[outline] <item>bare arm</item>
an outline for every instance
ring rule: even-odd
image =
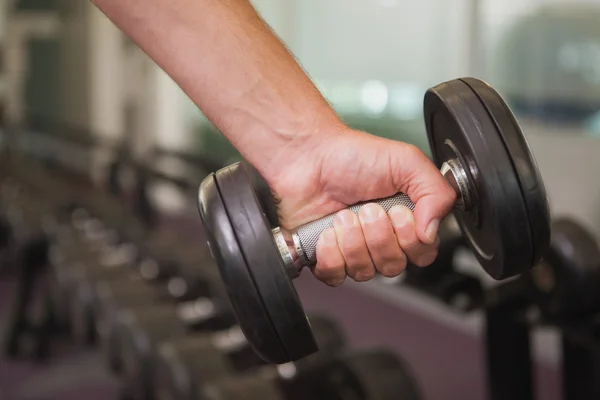
[[[400,191],[406,192],[415,204],[414,214],[404,206],[390,210],[389,218],[382,206],[363,207],[359,216],[350,211],[337,214],[333,229],[321,238],[317,252],[318,263],[313,272],[318,278],[334,286],[341,284],[347,275],[360,282],[374,277],[376,267],[384,276],[395,276],[405,268],[407,258],[419,265],[428,265],[437,253],[436,235],[440,219],[447,214],[454,200],[455,193],[424,154],[411,146],[350,129],[344,125],[285,47],[260,18],[248,0],[93,0],[100,9],[144,50],[157,64],[171,76],[205,114],[266,180],[278,201],[279,220],[282,227],[293,228],[357,202],[391,195]]]
[[[278,157],[289,160],[289,156],[311,148],[327,134],[344,128],[336,115],[286,48],[263,21],[248,0],[92,0],[119,27],[129,36],[174,80],[238,150],[263,174]]]

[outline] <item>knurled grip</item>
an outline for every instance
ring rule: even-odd
[[[316,264],[316,250],[317,242],[322,232],[327,229],[333,227],[334,213],[300,227],[294,234],[297,238],[300,249],[303,254],[299,254],[303,265],[312,265]],[[380,199],[358,203],[347,209],[357,214],[364,205],[371,203],[379,204],[387,213],[393,206],[400,205],[408,207],[412,212],[415,206],[407,194],[401,193],[396,194],[396,195]]]

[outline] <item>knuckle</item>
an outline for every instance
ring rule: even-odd
[[[369,232],[365,234],[365,240],[369,248],[375,250],[380,250],[384,249],[388,247],[394,243],[394,239],[393,235],[383,230],[376,230],[378,231]]]
[[[404,148],[405,156],[412,157],[420,157],[423,153],[416,145],[409,143],[404,143]]]
[[[316,269],[319,273],[327,274],[329,276],[337,272],[341,272],[345,270],[345,264],[339,260],[326,260],[317,264]]]
[[[340,287],[343,282],[344,281],[330,280],[327,280],[323,281],[325,284],[331,287]]]
[[[444,205],[448,207],[451,207],[456,202],[458,195],[456,191],[448,184],[445,184],[442,193],[442,197],[439,198],[444,199]]]
[[[362,259],[367,254],[367,250],[363,240],[349,240],[343,242],[340,247],[342,253],[347,262],[351,260]]]

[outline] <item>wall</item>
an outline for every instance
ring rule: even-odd
[[[7,82],[6,89],[6,93],[8,101],[7,114],[8,118],[12,121],[20,121],[25,112],[24,108],[25,80],[27,73],[26,67],[27,63],[27,48],[26,41],[32,37],[45,38],[54,37],[57,33],[59,28],[58,19],[43,13],[31,12],[26,17],[18,16],[11,16],[11,20],[7,27],[6,35],[4,44],[5,48],[5,69]]]
[[[88,2],[82,2],[78,0],[65,0],[64,10],[61,14],[61,20],[59,33],[62,47],[61,58],[62,56],[61,81],[63,88],[63,95],[61,99],[61,118],[65,123],[79,127],[87,127],[91,116],[91,105],[89,101],[91,88],[89,69],[90,61],[88,54],[90,35],[88,28],[89,23],[88,16]]]
[[[462,0],[451,2],[436,0],[413,2],[394,0],[306,0],[296,3],[298,26],[294,40],[290,45],[310,74],[319,79],[361,81],[375,79],[387,82],[415,82],[425,85],[465,72],[467,68],[467,24],[464,16],[468,14],[467,1]]]

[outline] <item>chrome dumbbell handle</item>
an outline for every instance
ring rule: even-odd
[[[291,278],[297,277],[303,267],[315,265],[317,261],[316,256],[317,243],[322,232],[327,229],[333,227],[334,213],[304,225],[292,232],[279,228],[273,229],[273,236],[286,267],[288,274]],[[440,171],[457,193],[457,200],[455,204],[455,208],[465,209],[471,206],[473,190],[468,181],[466,173],[460,162],[456,159],[445,161]],[[395,205],[402,205],[407,207],[412,211],[415,206],[410,197],[402,192],[389,197],[359,203],[347,208],[356,214],[365,204],[374,203],[381,205],[387,213]]]

